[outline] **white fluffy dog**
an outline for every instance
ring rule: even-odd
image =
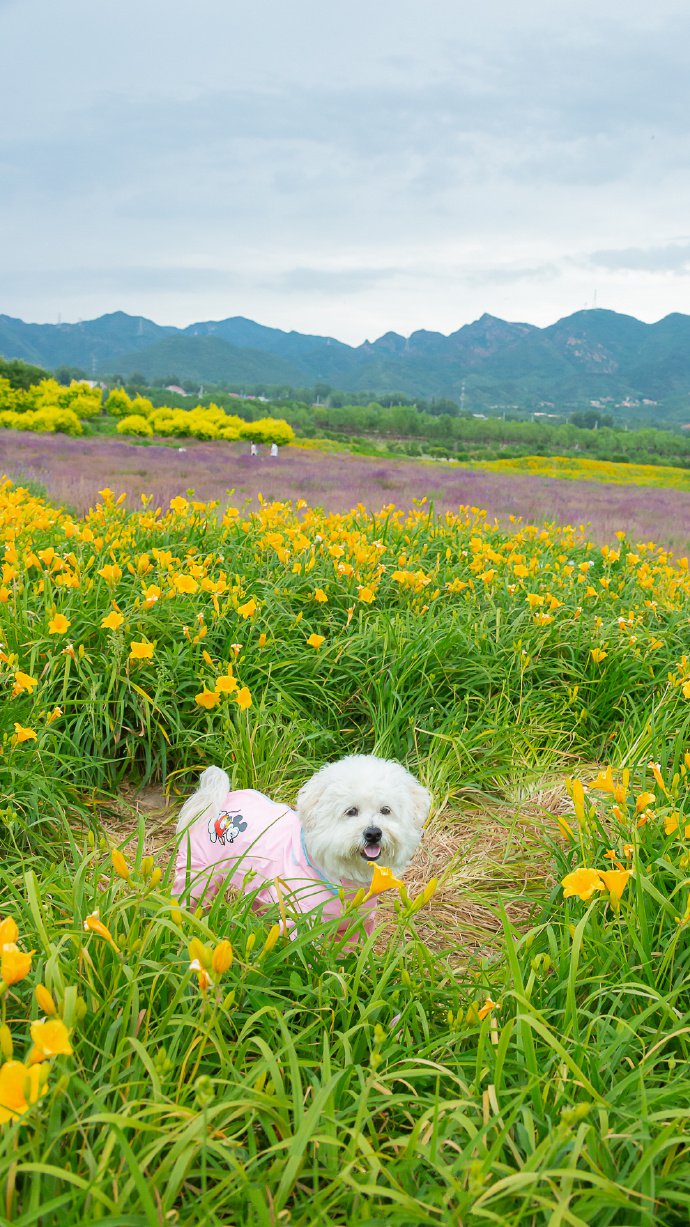
[[[214,766],[203,772],[197,792],[186,801],[179,816],[178,831],[181,835],[176,869],[175,894],[188,892],[192,901],[213,895],[222,883],[257,892],[257,906],[278,901],[284,914],[290,909],[289,929],[293,928],[298,917],[321,906],[323,915],[341,915],[343,902],[372,881],[372,865],[379,861],[398,875],[406,869],[419,843],[431,800],[428,791],[400,764],[368,755],[354,755],[321,768],[300,790],[295,810],[277,803],[254,790],[231,791],[227,773]],[[373,902],[366,904],[365,928],[373,928]]]

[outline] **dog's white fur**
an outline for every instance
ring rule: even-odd
[[[381,846],[377,861],[399,875],[405,870],[419,844],[431,802],[429,792],[400,764],[371,755],[353,755],[323,767],[299,790],[296,808],[309,858],[331,882],[346,881],[367,885],[371,882],[371,860],[363,856],[367,841]],[[230,787],[228,775],[218,767],[209,767],[202,774],[197,792],[186,801],[179,815],[178,832],[184,830],[191,822],[221,810]],[[375,828],[381,831],[381,839],[366,841],[365,832]]]
[[[296,810],[302,826],[308,855],[332,881],[347,880],[367,885],[371,882],[371,864],[362,855],[365,844],[364,831],[374,826],[381,830],[379,862],[399,874],[406,869],[420,841],[424,823],[428,815],[431,799],[426,789],[400,764],[370,755],[354,755],[323,767],[301,789],[297,798]]]

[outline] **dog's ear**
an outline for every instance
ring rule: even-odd
[[[326,787],[326,782],[321,772],[317,772],[299,790],[296,801],[296,809],[303,827],[308,827],[323,798]]]
[[[431,805],[432,798],[428,790],[415,779],[411,777],[409,788],[409,792],[412,816],[413,820],[417,826],[422,827],[427,819]]]

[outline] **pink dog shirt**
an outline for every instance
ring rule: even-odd
[[[319,908],[324,918],[342,915],[341,888],[347,901],[361,888],[354,882],[331,883],[309,859],[297,813],[252,789],[228,792],[220,811],[203,815],[183,832],[177,856],[174,893],[179,896],[186,888],[188,871],[192,904],[201,897],[212,898],[223,883],[245,891],[256,891],[257,906],[284,902],[288,915],[305,914]],[[376,899],[361,904],[365,931],[371,933],[374,926]],[[295,919],[288,919],[288,926],[294,931]]]

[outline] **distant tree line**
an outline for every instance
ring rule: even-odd
[[[116,375],[107,380],[110,388],[119,388],[133,399],[145,394],[151,409],[163,406],[189,412],[194,408],[217,406],[246,423],[277,417],[289,423],[299,437],[336,439],[356,450],[373,450],[383,444],[388,451],[411,455],[449,456],[458,459],[580,454],[616,462],[664,463],[690,467],[690,433],[679,429],[623,429],[615,426],[612,415],[596,408],[579,409],[564,417],[485,416],[462,412],[458,404],[445,398],[423,401],[390,394],[373,399],[362,393],[348,398],[322,382],[309,389],[277,388],[257,384],[245,397],[214,386],[202,390],[193,382],[194,396],[187,397],[147,383],[144,377],[135,374],[125,379]],[[27,389],[46,377],[45,371],[20,361],[0,359],[0,378],[16,389]],[[65,387],[86,376],[76,367],[59,367],[54,375]],[[185,382],[170,374],[169,384],[185,389]]]

